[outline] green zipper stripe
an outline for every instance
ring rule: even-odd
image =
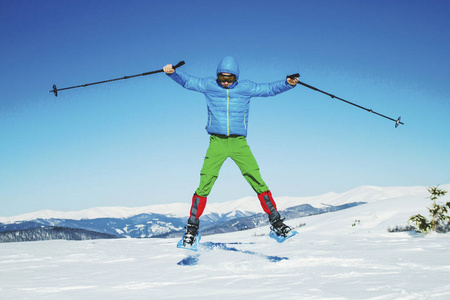
[[[227,88],[227,136],[231,135],[230,134],[229,123],[229,91]]]

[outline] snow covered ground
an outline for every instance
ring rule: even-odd
[[[299,234],[281,245],[268,237],[268,226],[246,231],[203,237],[202,242],[227,243],[227,249],[233,248],[240,251],[230,251],[222,249],[202,250],[197,253],[176,248],[177,239],[131,239],[76,241],[53,241],[0,244],[0,299],[243,299],[450,299],[450,234],[433,234],[426,236],[419,234],[387,232],[387,228],[407,225],[407,219],[413,214],[425,212],[430,202],[426,188],[409,188],[414,192],[406,193],[394,188],[389,190],[388,196],[369,198],[364,188],[359,190],[360,196],[370,201],[366,204],[341,211],[287,221],[290,226],[306,225],[297,229]],[[359,196],[357,191],[347,195],[350,203]],[[191,265],[178,265],[187,258],[196,263]],[[265,256],[274,256],[281,259],[277,262],[271,261]],[[386,196],[386,189],[380,189],[380,193]],[[448,190],[450,185],[440,186]],[[448,195],[442,200],[449,201]]]

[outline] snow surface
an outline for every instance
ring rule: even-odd
[[[417,213],[425,213],[430,201],[425,187],[415,188],[385,188],[364,187],[348,192],[346,196],[329,194],[316,198],[316,203],[336,204],[332,201],[365,201],[369,203],[344,210],[286,221],[290,226],[306,225],[296,229],[300,234],[280,245],[266,235],[270,228],[264,227],[251,230],[203,237],[202,242],[229,243],[230,246],[249,253],[226,251],[222,249],[202,250],[197,253],[176,248],[177,239],[131,239],[76,241],[52,241],[0,244],[0,299],[259,299],[450,299],[450,234],[435,234],[389,233],[386,228],[407,225],[408,217]],[[181,266],[176,263],[190,256],[199,254],[197,265]],[[263,256],[253,253],[290,258],[276,262],[271,262]],[[450,201],[449,194],[441,201]],[[440,187],[448,190],[450,185],[444,185]]]

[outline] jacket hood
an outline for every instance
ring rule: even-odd
[[[239,67],[237,62],[234,58],[230,56],[227,56],[222,59],[217,68],[217,72],[215,73],[228,73],[232,74],[236,76],[236,79],[239,79]]]

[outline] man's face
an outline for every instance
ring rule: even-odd
[[[219,73],[218,76],[218,80],[223,87],[226,88],[227,88],[233,84],[236,80],[236,76],[232,74],[228,73]]]

